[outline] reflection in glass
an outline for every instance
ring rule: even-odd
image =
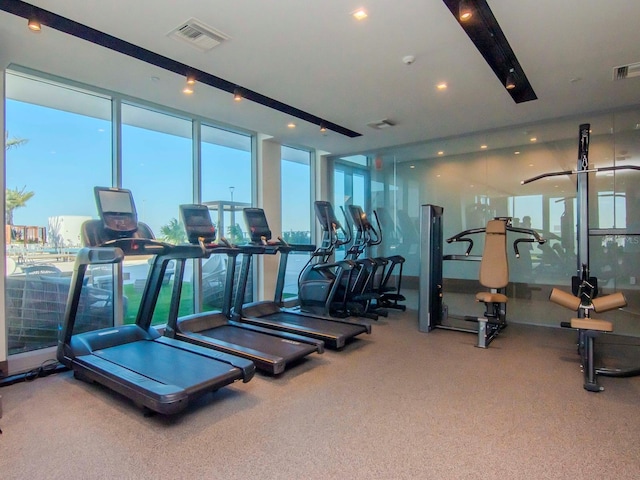
[[[48,81],[44,81],[23,73],[8,71],[6,75],[6,181],[7,223],[5,227],[6,260],[5,309],[9,355],[55,346],[63,318],[75,254],[80,247],[80,227],[84,221],[95,216],[93,186],[100,184],[110,185],[111,179],[111,103],[109,99]],[[81,311],[78,328],[83,330],[112,325],[114,316],[111,290],[90,283],[81,299]]]

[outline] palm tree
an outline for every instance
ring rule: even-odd
[[[5,146],[5,150],[9,150],[18,146],[20,146],[28,142],[28,139],[19,138],[17,137],[9,138],[9,135],[8,130],[5,134],[5,140],[6,138]]]
[[[15,209],[25,207],[28,200],[29,200],[36,194],[31,191],[26,192],[26,185],[21,189],[6,189],[5,209],[6,215],[6,221],[7,225],[13,225],[13,214]]]
[[[26,202],[32,198],[35,194],[33,191],[26,192],[26,185],[20,190],[7,188],[5,194],[5,201],[6,223],[9,225],[13,225],[13,213],[16,208],[20,208],[26,206]],[[5,150],[7,151],[13,148],[26,144],[29,140],[17,137],[9,138],[9,133],[5,132]]]
[[[176,244],[185,243],[187,239],[186,234],[184,228],[180,222],[176,218],[172,218],[168,224],[163,226],[160,228],[161,236],[162,240],[168,243]]]

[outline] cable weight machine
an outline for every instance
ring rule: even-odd
[[[572,294],[568,293],[554,287],[550,295],[550,301],[575,311],[577,315],[568,322],[563,322],[560,326],[577,329],[578,333],[578,350],[580,355],[584,377],[584,388],[589,391],[598,392],[604,389],[597,383],[597,375],[619,377],[627,377],[640,375],[640,368],[608,368],[595,366],[595,338],[601,334],[613,332],[613,323],[591,317],[591,312],[600,313],[625,307],[627,303],[622,292],[599,296],[597,277],[590,276],[590,258],[589,237],[614,235],[639,236],[640,232],[627,228],[591,229],[589,225],[589,173],[609,172],[623,170],[640,170],[638,166],[628,165],[594,168],[589,168],[590,124],[581,124],[579,128],[579,139],[577,169],[545,173],[520,182],[523,185],[554,176],[576,175],[577,182],[577,260],[576,275],[572,277]]]
[[[419,306],[419,330],[426,333],[438,328],[472,333],[477,335],[477,347],[486,348],[507,325],[506,316],[506,305],[508,300],[505,289],[509,282],[509,269],[507,257],[507,232],[513,232],[521,235],[512,243],[516,258],[520,258],[518,246],[521,242],[545,244],[545,239],[532,229],[511,226],[511,217],[496,217],[489,221],[485,227],[465,230],[447,239],[447,243],[463,242],[469,244],[464,254],[443,255],[443,228],[442,224],[443,208],[432,205],[422,205],[421,210],[420,281]],[[469,261],[480,262],[479,283],[489,291],[478,292],[475,296],[476,301],[484,303],[485,311],[482,316],[472,315],[459,316],[449,314],[448,309],[443,302],[443,264],[444,260]],[[471,255],[474,244],[471,236],[483,233],[485,242],[482,255]]]

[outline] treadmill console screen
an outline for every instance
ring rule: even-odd
[[[316,201],[314,205],[316,216],[318,220],[321,224],[323,228],[331,228],[331,224],[335,225],[335,229],[339,229],[341,226],[335,214],[332,204],[328,201]]]
[[[188,241],[193,244],[198,244],[201,237],[205,243],[212,243],[216,237],[216,230],[211,219],[208,207],[204,205],[196,204],[189,204],[187,205],[180,205],[180,211],[182,219],[187,235]]]
[[[138,228],[137,215],[133,198],[130,190],[114,188],[100,187],[95,187],[94,190],[98,211],[100,218],[103,222],[105,229],[116,233],[122,237],[135,232]]]
[[[263,238],[268,241],[273,237],[270,229],[263,209],[259,208],[245,208],[243,210],[245,221],[251,237],[251,242],[256,243],[260,243]]]

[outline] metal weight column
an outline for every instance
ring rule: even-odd
[[[443,232],[442,223],[443,207],[426,204],[420,207],[420,256],[419,289],[419,331],[427,333],[441,322],[442,318],[443,250]]]
[[[579,148],[577,164],[577,205],[578,209],[577,216],[577,274],[579,279],[582,272],[582,265],[586,266],[587,279],[589,276],[589,209],[589,180],[588,176],[589,164],[588,156],[589,152],[590,130],[590,124],[581,124],[579,128]],[[577,314],[581,318],[585,315],[581,308]]]

